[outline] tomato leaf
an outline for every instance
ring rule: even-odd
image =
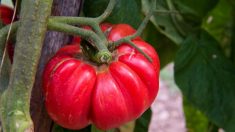
[[[233,37],[231,37],[233,30],[234,30],[233,25],[234,18],[233,13],[233,7],[231,6],[232,4],[228,2],[230,1],[221,0],[213,10],[209,13],[207,18],[203,20],[203,28],[211,34],[216,40],[220,42],[221,46],[224,50],[224,51],[228,57],[229,55],[230,49],[230,44],[232,40]],[[221,12],[222,11],[224,12]]]
[[[145,112],[141,117],[137,119],[135,125],[134,132],[148,132],[148,128],[150,123],[152,112],[150,108],[146,111]]]
[[[174,0],[174,2],[176,6],[177,9],[183,14],[184,18],[195,23],[196,25],[196,23],[200,24],[202,20],[207,14],[208,12],[214,8],[219,1],[220,0],[200,0],[196,2],[195,0]]]
[[[168,14],[158,14],[156,13],[151,19],[151,21],[158,30],[159,31],[170,39],[177,44],[181,43],[183,41],[183,37],[179,32],[175,26],[170,15]],[[147,14],[149,10],[152,5],[150,1],[151,0],[142,0],[142,9],[145,14]],[[157,0],[157,5],[156,9],[159,10],[163,10],[167,11],[168,9],[168,8],[167,4],[165,0]]]
[[[137,4],[140,3],[138,0],[117,0],[117,2],[114,9],[112,13],[108,18],[107,21],[113,23],[124,23],[132,25],[135,28],[137,28],[141,22],[142,21],[141,14],[141,9],[140,5]],[[109,0],[85,0],[84,4],[84,8],[83,10],[85,15],[91,17],[96,17],[102,14],[103,12],[106,8],[108,4]]]
[[[177,84],[182,91],[187,100],[204,113],[209,119],[213,123],[223,128],[227,131],[235,131],[235,80],[235,68],[231,62],[226,58],[221,50],[217,41],[206,32],[202,31],[199,35],[192,35],[187,38],[182,45],[182,46],[177,54],[175,61],[175,80]]]
[[[184,102],[183,104],[185,117],[186,119],[186,124],[188,132],[207,132],[208,128],[209,122],[207,118],[202,112],[197,109],[188,101],[184,97]],[[196,124],[198,125],[195,125]]]
[[[157,30],[177,44],[181,44],[183,41],[186,35],[190,33],[198,32],[201,25],[201,21],[210,10],[214,8],[214,7],[218,2],[218,0],[208,0],[196,2],[191,0],[157,0],[157,3],[156,10],[165,11],[169,11],[176,10],[180,12],[180,14],[172,13],[155,13],[153,17],[151,18],[151,22],[154,24],[157,29]],[[142,0],[142,9],[145,14],[147,13],[152,5],[149,0]],[[193,6],[196,5],[195,7]]]

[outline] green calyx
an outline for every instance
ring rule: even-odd
[[[112,59],[112,54],[108,51],[99,51],[96,55],[96,60],[100,63],[109,63]]]

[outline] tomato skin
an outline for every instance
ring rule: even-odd
[[[157,53],[152,46],[138,38],[133,40],[134,43],[148,55],[152,58],[152,63],[147,59],[133,47],[127,44],[122,44],[112,53],[114,57],[113,61],[108,64],[96,65],[85,58],[79,46],[80,45],[69,45],[61,48],[49,62],[44,70],[43,81],[46,109],[53,120],[65,128],[74,129],[81,129],[92,123],[98,127],[99,129],[106,130],[117,127],[127,122],[139,118],[144,111],[148,109],[158,93],[159,83],[159,61]],[[128,30],[124,35],[122,31],[120,32],[116,31],[116,34],[120,34],[124,36],[131,34]],[[114,42],[116,38],[109,34],[110,40]],[[110,32],[110,33],[114,34],[113,27]]]
[[[112,25],[112,29],[109,34],[108,39],[112,41],[116,41],[124,37],[125,37],[133,34],[137,31],[130,26],[131,25],[125,24],[117,24],[113,26]],[[143,40],[139,37],[138,37],[133,40]]]
[[[2,5],[1,3],[0,8],[0,18],[4,25],[5,24],[6,25],[11,23],[14,12],[15,11],[11,8],[5,5]]]
[[[49,78],[50,82],[46,86],[50,88],[46,90],[46,105],[49,115],[59,124],[65,127],[72,129],[79,129],[84,127],[90,122],[89,117],[89,112],[91,101],[92,90],[96,80],[95,73],[94,69],[90,66],[78,60],[70,58],[72,59],[67,59],[62,62],[58,66],[54,71],[53,78]],[[79,78],[79,80],[76,79]]]

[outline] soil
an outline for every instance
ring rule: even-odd
[[[164,79],[160,79],[160,84],[159,93],[152,106],[152,110],[153,114],[150,125],[149,130],[149,132],[186,132],[185,121],[182,105],[182,97],[180,91],[176,88],[177,89],[172,89],[172,87],[176,87],[175,84],[170,84],[173,82],[172,75],[170,78],[169,76],[165,78],[167,78],[170,80]],[[170,66],[167,72],[171,72],[173,68]],[[169,84],[169,80],[171,81]]]

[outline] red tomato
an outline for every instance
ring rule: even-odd
[[[109,34],[108,39],[114,41],[116,41],[126,36],[128,36],[133,34],[137,31],[130,26],[131,25],[125,24],[116,24],[118,25],[114,25],[112,28],[112,29]],[[136,40],[143,40],[139,37],[138,37],[136,38],[134,39]]]
[[[0,18],[2,22],[6,25],[11,23],[14,12],[14,10],[13,9],[9,7],[4,5],[0,5]]]
[[[93,62],[90,62],[83,54],[78,45],[70,45],[60,49],[56,55],[51,59],[44,70],[43,81],[46,108],[51,118],[60,125],[66,128],[73,129],[81,129],[92,123],[102,130],[105,130],[117,127],[127,122],[138,118],[147,109],[148,109],[158,93],[159,85],[159,61],[157,53],[152,46],[145,42],[139,39],[133,41],[138,47],[151,57],[152,62],[148,61],[145,57],[134,48],[126,44],[121,44],[113,53],[113,60],[108,64],[97,65]],[[124,29],[118,31],[114,28],[117,32],[110,31],[109,39],[113,41],[117,39],[111,34],[121,34],[123,37],[134,33],[127,30],[125,34],[123,33]]]

